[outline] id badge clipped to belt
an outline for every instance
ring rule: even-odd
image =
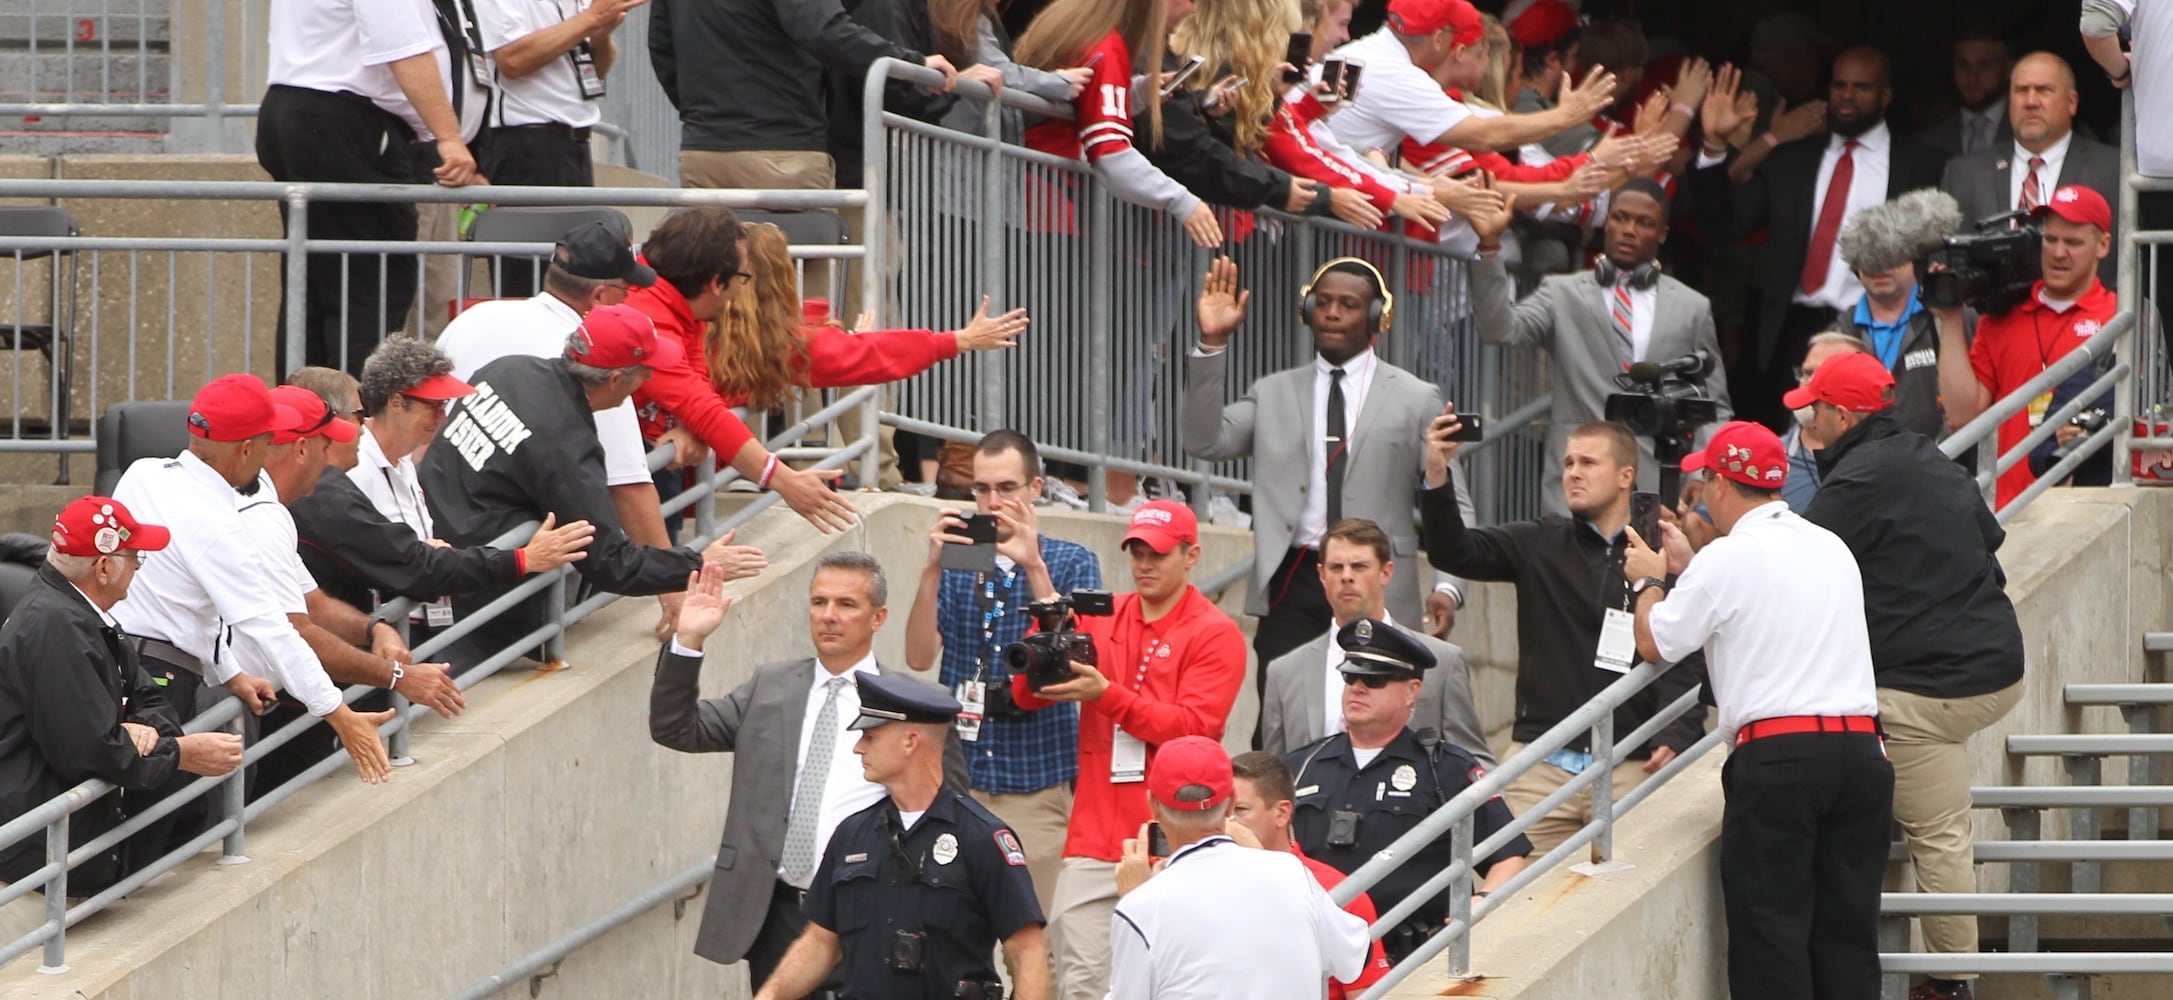
[[[585,40],[576,45],[569,53],[569,58],[572,59],[581,94],[586,100],[599,100],[605,96],[606,91],[602,75],[598,70],[592,46]]]
[[[1137,737],[1127,733],[1119,726],[1113,729],[1111,768],[1111,783],[1134,783],[1143,781],[1146,773],[1146,745]]]
[[[1635,664],[1637,657],[1633,615],[1618,608],[1607,608],[1595,655],[1594,666],[1599,669],[1616,673],[1627,673]]]
[[[961,711],[956,719],[955,727],[961,741],[970,743],[977,742],[981,726],[985,717],[986,701],[986,684],[981,679],[961,681],[956,690],[956,696],[961,706]]]
[[[442,629],[451,626],[454,622],[454,614],[449,597],[443,597],[424,606],[426,624],[432,628]]]

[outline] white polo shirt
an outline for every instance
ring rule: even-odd
[[[1722,732],[1731,734],[1746,723],[1775,717],[1877,715],[1878,709],[1859,570],[1851,552],[1837,536],[1792,512],[1777,499],[1743,515],[1730,532],[1698,551],[1671,591],[1650,612],[1649,627],[1661,659],[1672,664],[1703,648]]]
[[[600,120],[600,103],[584,97],[571,55],[562,53],[524,77],[513,78],[497,73],[500,97],[492,125],[511,126],[557,122],[576,128],[595,126]],[[474,0],[475,12],[484,47],[493,53],[535,32],[555,26],[588,10],[591,0]]]
[[[385,453],[375,434],[365,427],[358,443],[358,464],[345,473],[385,519],[411,527],[419,541],[428,542],[435,538],[434,527],[411,455],[394,462]]]
[[[469,381],[476,370],[501,357],[517,355],[545,358],[563,357],[567,339],[582,321],[579,312],[547,291],[530,299],[481,302],[458,314],[437,338],[436,346],[454,362],[454,377]],[[608,486],[652,483],[634,404],[629,399],[613,409],[594,413],[596,429],[603,448]]]
[[[854,748],[861,733],[848,727],[860,714],[860,700],[854,674],[878,674],[876,661],[872,652],[840,675],[848,681],[839,688],[835,706],[837,729],[816,826],[816,861],[818,865],[839,823],[885,797],[887,793],[883,786],[867,781]],[[815,660],[808,666],[813,675],[797,748],[792,801],[796,801],[799,784],[805,777],[805,765],[821,709],[828,697],[825,682],[833,676]],[[809,888],[806,882],[791,880],[780,867],[779,878],[801,889]]]
[[[1469,108],[1448,96],[1439,83],[1410,61],[1408,50],[1385,28],[1336,49],[1337,56],[1366,66],[1356,99],[1343,102],[1329,119],[1336,136],[1358,150],[1379,149],[1393,156],[1406,136],[1427,144],[1472,116]]]
[[[281,0],[271,5],[267,28],[269,44],[267,83],[330,92],[355,92],[406,121],[421,139],[435,138],[425,127],[388,67],[391,63],[420,54],[436,52],[442,81],[449,78],[450,61],[431,0]]]
[[[237,493],[237,508],[250,528],[249,536],[263,556],[265,565],[276,584],[284,613],[308,614],[307,595],[319,589],[317,584],[298,556],[298,530],[287,507],[280,501],[276,488],[268,474],[260,473],[258,489],[250,494]]]
[[[174,535],[167,548],[148,554],[125,598],[110,611],[131,635],[162,640],[197,658],[207,668],[206,682],[222,685],[243,671],[270,680],[303,702],[312,715],[327,715],[341,705],[340,693],[287,616],[294,602],[289,571],[268,561],[254,535],[262,527],[239,510],[244,498],[215,471],[187,451],[175,459],[145,458],[132,464],[117,484],[113,496],[144,522],[170,526]],[[291,546],[294,532],[290,516],[286,537]]]
[[[1163,1000],[1226,1000],[1233,997],[1321,997],[1330,977],[1347,982],[1357,977],[1366,962],[1370,942],[1365,921],[1337,907],[1295,854],[1242,847],[1226,836],[1215,836],[1180,849],[1149,880],[1118,901],[1111,921],[1109,997]]]

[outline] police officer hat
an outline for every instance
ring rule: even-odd
[[[962,709],[960,703],[948,693],[934,686],[907,678],[860,672],[854,676],[860,701],[860,714],[847,728],[854,730],[870,729],[892,722],[950,724]]]
[[[1359,618],[1342,627],[1335,637],[1346,658],[1339,670],[1348,674],[1414,679],[1436,665],[1436,660],[1427,648],[1410,634],[1385,622],[1370,618]]]

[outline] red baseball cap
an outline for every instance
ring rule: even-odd
[[[191,435],[215,441],[243,441],[268,432],[288,430],[300,426],[301,418],[293,408],[274,401],[266,384],[254,374],[237,373],[220,377],[204,386],[191,402],[187,423]]]
[[[446,372],[428,377],[417,385],[398,394],[425,401],[445,401],[473,394],[475,390],[472,385]]]
[[[295,385],[282,385],[269,390],[274,403],[292,409],[300,418],[293,427],[274,431],[273,444],[290,444],[315,436],[327,437],[337,442],[346,443],[356,440],[360,427],[349,421],[339,419],[325,399],[313,391]]]
[[[2112,226],[2112,214],[2106,199],[2094,189],[2079,185],[2068,185],[2057,188],[2048,200],[2033,210],[2032,216],[2041,219],[2048,214],[2055,214],[2072,223],[2091,225],[2110,233]]]
[[[1580,25],[1580,14],[1562,0],[1539,0],[1507,23],[1506,27],[1516,44],[1526,48],[1551,45],[1566,37]]]
[[[633,307],[621,304],[601,306],[590,311],[576,330],[578,343],[569,349],[568,358],[597,368],[612,369],[641,365],[655,369],[675,366],[683,360],[684,352],[675,338],[658,332],[649,317]]]
[[[1869,413],[1886,408],[1888,392],[1896,382],[1883,363],[1871,354],[1853,351],[1828,357],[1805,384],[1784,394],[1783,405],[1792,410],[1801,409],[1817,402],[1824,402],[1852,412]]]
[[[1143,505],[1133,513],[1124,544],[1136,540],[1144,542],[1157,554],[1167,554],[1178,543],[1197,544],[1197,519],[1190,508],[1180,502],[1169,500],[1154,500]]]
[[[1461,47],[1475,44],[1483,38],[1484,30],[1479,13],[1467,0],[1391,0],[1387,14],[1388,23],[1397,33],[1408,36],[1430,35],[1447,28],[1454,28],[1453,43]]]
[[[1781,441],[1772,431],[1758,423],[1738,420],[1724,425],[1716,431],[1703,451],[1686,456],[1681,463],[1682,472],[1692,472],[1705,469],[1740,483],[1763,489],[1778,489],[1784,484],[1788,470],[1788,461]]]
[[[1227,802],[1233,794],[1233,768],[1230,756],[1219,742],[1200,736],[1183,736],[1162,745],[1156,753],[1148,774],[1149,791],[1155,802],[1169,809],[1181,811],[1206,811]],[[1204,799],[1196,791],[1187,796],[1184,791],[1194,787],[1206,789]]]
[[[107,497],[87,496],[71,502],[57,516],[51,534],[53,550],[63,555],[86,556],[109,555],[119,551],[155,551],[166,547],[172,538],[166,527],[139,523],[119,501]]]

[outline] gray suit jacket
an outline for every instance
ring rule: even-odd
[[[1325,634],[1272,662],[1268,668],[1266,689],[1262,696],[1261,749],[1282,756],[1326,736],[1324,671],[1331,634]],[[1496,763],[1479,720],[1472,690],[1468,663],[1458,646],[1412,631],[1436,658],[1436,667],[1427,672],[1409,724],[1413,729],[1434,728],[1444,740],[1464,749],[1490,767]]]
[[[1990,150],[1984,150],[1948,161],[1939,186],[1960,204],[1965,224],[2013,209],[2008,197],[2014,177],[2012,162],[2016,148],[2010,140]],[[2077,185],[2094,189],[2110,202],[2117,201],[2119,189],[2119,154],[2115,147],[2073,134],[2055,186]],[[2109,288],[2114,286],[2117,273],[2117,250],[2099,262],[2099,280]],[[2119,236],[2116,216],[2113,237],[2117,249]]]
[[[1914,136],[1917,142],[1937,150],[1949,159],[1964,155],[1961,117],[1959,112],[1955,112]],[[2010,115],[2001,115],[1992,148],[1997,149],[2010,147],[2013,139]]]
[[[1512,284],[1499,257],[1478,260],[1469,273],[1478,335],[1486,342],[1504,346],[1536,346],[1552,354],[1552,408],[1546,444],[1550,470],[1558,465],[1571,431],[1580,424],[1603,419],[1606,397],[1621,390],[1614,378],[1622,372],[1606,294],[1591,271],[1549,276],[1523,301],[1514,301]],[[1666,361],[1703,348],[1718,361],[1721,355],[1708,298],[1664,274],[1657,283],[1656,310],[1646,360]],[[1657,490],[1658,468],[1651,440],[1640,436],[1639,488]],[[1724,368],[1716,367],[1706,387],[1719,404],[1721,423],[1732,418]],[[1542,487],[1547,512],[1567,514],[1559,476],[1549,474]],[[1715,426],[1700,431],[1698,441],[1706,440]]]
[[[700,699],[697,692],[703,659],[673,654],[668,643],[660,653],[651,694],[650,729],[654,743],[686,753],[731,752],[736,754],[727,817],[695,947],[696,954],[724,965],[741,960],[761,929],[778,876],[797,768],[797,750],[817,663],[811,658],[759,666],[751,678],[722,698]],[[957,788],[967,787],[963,754],[954,732],[946,749],[946,776]],[[889,677],[903,674],[878,663],[878,671]]]
[[[1226,351],[1211,356],[1189,358],[1182,415],[1184,449],[1192,457],[1212,461],[1253,458],[1253,481],[1283,486],[1254,492],[1252,513],[1256,555],[1246,612],[1256,616],[1267,613],[1269,582],[1295,540],[1309,480],[1314,371],[1311,363],[1257,379],[1240,400],[1223,406],[1230,353]],[[1392,616],[1416,623],[1423,615],[1423,573],[1417,555],[1416,502],[1424,470],[1423,430],[1444,405],[1435,386],[1381,359],[1353,430],[1341,504],[1344,516],[1372,519],[1390,536],[1394,560],[1405,570],[1395,575],[1386,601]],[[1472,517],[1464,480],[1453,470],[1466,517]]]

